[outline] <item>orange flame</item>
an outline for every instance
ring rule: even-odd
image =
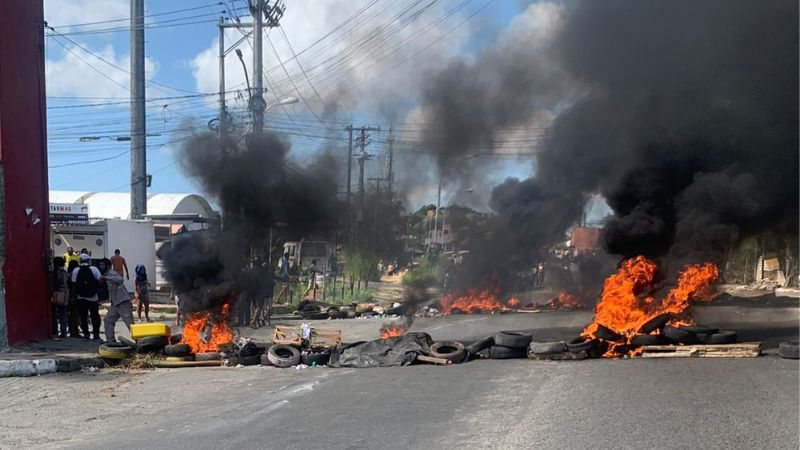
[[[574,295],[563,292],[557,296],[547,302],[547,306],[551,308],[558,309],[579,309],[584,307],[583,303]]]
[[[227,317],[230,310],[230,304],[226,303],[221,307],[220,312],[217,316],[215,321],[211,324],[209,331],[208,326],[211,315],[208,311],[194,314],[186,318],[183,330],[181,342],[190,346],[192,353],[214,352],[218,350],[218,345],[231,342],[233,339],[233,334],[227,323]]]
[[[513,308],[515,308],[519,306],[520,305],[520,301],[518,299],[511,297],[507,302],[508,307]]]
[[[451,314],[455,311],[468,314],[485,312],[494,313],[508,309],[499,301],[498,297],[499,289],[487,289],[479,291],[473,289],[469,289],[466,294],[460,296],[451,292],[444,295],[440,300],[440,310],[443,315],[447,315]]]
[[[406,330],[400,327],[392,326],[390,327],[380,329],[380,339],[388,339],[394,337],[402,336]]]
[[[657,268],[653,262],[642,256],[625,260],[620,269],[605,280],[600,300],[596,307],[594,321],[583,330],[582,336],[594,337],[599,324],[604,326],[623,336],[625,342],[609,343],[609,349],[603,356],[609,357],[616,356],[620,347],[626,345],[644,323],[656,316],[665,313],[671,313],[674,318],[670,323],[674,325],[691,323],[691,319],[686,315],[690,300],[710,300],[714,295],[710,285],[718,278],[718,269],[714,264],[708,263],[686,266],[680,274],[676,284],[663,299],[659,300],[648,294],[648,288],[652,287]]]

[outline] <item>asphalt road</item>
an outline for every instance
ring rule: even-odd
[[[110,448],[123,449],[160,448],[389,449],[477,448],[602,449],[612,448],[637,449],[796,449],[798,445],[798,362],[768,356],[757,359],[601,360],[568,362],[500,361],[478,361],[451,367],[422,366],[388,369],[329,369],[283,370],[271,368],[215,369],[170,373],[168,382],[199,383],[205,392],[133,417],[129,423],[112,416],[104,421],[107,433],[82,433],[67,443],[69,448]],[[226,373],[239,372],[228,380]]]
[[[555,362],[522,360],[476,361],[447,367],[426,365],[379,369],[278,369],[270,367],[168,369],[133,373],[104,370],[88,374],[63,374],[34,378],[0,379],[0,448],[99,448],[130,449],[155,448],[352,449],[527,448],[550,449],[732,449],[798,449],[800,404],[798,362],[769,355],[751,359],[588,360]],[[578,330],[586,317],[577,313],[553,315],[457,316],[416,321],[414,329],[431,333],[435,339],[476,337],[500,329],[534,329],[537,337],[568,337]],[[768,344],[797,336],[797,326],[786,328],[751,323],[739,330],[744,339],[765,337]],[[353,338],[375,336],[380,320],[340,322]]]

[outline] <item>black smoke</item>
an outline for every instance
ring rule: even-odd
[[[423,89],[423,102],[433,115],[429,135],[441,144],[439,164],[452,167],[449,161],[490,143],[504,126],[525,124],[536,110],[545,108],[556,116],[543,141],[532,147],[536,152],[536,174],[525,181],[511,179],[494,188],[490,205],[496,213],[494,240],[488,253],[491,261],[531,261],[537,248],[561,239],[568,228],[578,222],[588,197],[601,192],[615,214],[604,230],[603,243],[608,252],[625,257],[644,254],[677,267],[687,262],[719,260],[727,249],[745,237],[766,229],[798,230],[798,2],[770,1],[637,2],[622,1],[572,1],[563,6],[563,21],[545,49],[537,52],[512,46],[509,55],[500,55],[503,46],[495,46],[470,64],[454,64]]]
[[[188,136],[178,154],[178,160],[184,172],[199,184],[203,192],[215,200],[221,209],[222,227],[174,238],[163,256],[167,278],[173,285],[187,312],[213,310],[231,298],[261,292],[258,279],[269,285],[272,262],[267,262],[270,231],[280,232],[287,239],[330,232],[338,226],[340,206],[337,196],[338,164],[329,148],[316,153],[301,164],[290,157],[290,146],[281,136],[266,131],[262,137],[238,136],[222,141],[218,136],[208,133]],[[267,271],[260,276],[258,270]]]

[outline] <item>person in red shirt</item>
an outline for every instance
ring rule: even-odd
[[[129,280],[129,273],[125,258],[121,256],[120,249],[115,249],[114,254],[110,259],[113,270],[118,274],[122,276],[124,268],[124,274],[127,280]]]

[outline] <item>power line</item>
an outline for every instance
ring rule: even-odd
[[[130,20],[130,17],[124,17],[126,18],[112,19],[101,21],[75,24],[63,25],[59,25],[58,28],[70,28],[94,25],[118,22],[126,22]],[[184,12],[196,10],[206,8],[206,6],[198,6],[200,7],[195,7],[178,10],[176,10],[160,13],[145,15],[142,17],[146,19],[154,17],[174,14]],[[222,5],[221,1],[218,5]]]

